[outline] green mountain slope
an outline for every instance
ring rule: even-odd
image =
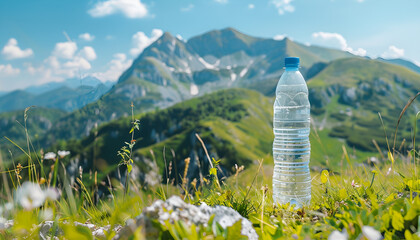
[[[12,146],[14,145],[3,137],[7,137],[23,148],[25,148],[26,144],[26,136],[24,127],[25,123],[24,114],[24,110],[15,111],[4,113],[0,113],[0,143],[2,150],[8,149],[12,151],[16,150],[17,155],[21,152],[16,148]],[[35,147],[39,147],[39,138],[45,134],[49,130],[50,130],[57,120],[67,114],[66,112],[56,109],[51,109],[43,108],[35,107],[37,108],[32,108],[27,111],[27,119],[26,124],[28,131],[29,136],[32,140]]]
[[[409,61],[404,59],[398,58],[392,59],[388,59],[378,58],[377,60],[394,64],[398,65],[403,66],[415,72],[420,74],[420,66],[417,65],[412,62]]]
[[[38,94],[34,94],[27,91],[17,90],[4,95],[0,97],[0,112],[4,112],[20,110],[33,105],[41,107],[59,109],[70,112],[80,108],[99,99],[104,94],[109,90],[109,86],[105,86],[104,84],[100,84],[94,87],[92,86],[80,86],[76,88],[72,88],[65,86],[57,87],[52,90]],[[34,92],[41,91],[34,87],[30,90]],[[58,84],[51,84],[52,86]]]
[[[154,152],[159,168],[163,169],[162,147],[166,147],[168,160],[173,148],[179,172],[183,169],[182,165],[185,158],[189,157],[194,160],[198,156],[203,167],[207,169],[208,165],[204,152],[194,134],[198,133],[204,140],[211,155],[218,159],[222,159],[222,166],[228,173],[235,163],[249,165],[253,161],[263,157],[268,158],[271,148],[272,135],[271,122],[272,115],[270,111],[272,102],[271,100],[254,91],[238,89],[219,91],[219,92],[179,103],[169,108],[136,116],[140,119],[140,131],[136,136],[137,141],[134,159],[141,169],[149,167],[145,163],[153,161],[149,150]],[[74,145],[56,146],[69,149],[81,158],[88,160],[91,164],[100,163],[96,165],[96,169],[105,169],[120,162],[116,154],[125,142],[129,141],[130,117],[125,117],[100,126],[97,131]],[[195,166],[195,160],[191,162],[191,167]],[[260,126],[257,128],[251,128],[256,125]],[[91,157],[95,156],[94,162]]]
[[[80,138],[88,135],[93,127],[131,113],[130,105],[132,101],[136,107],[135,112],[138,113],[153,110],[157,108],[165,108],[181,101],[222,89],[237,87],[254,89],[268,95],[272,95],[278,80],[282,72],[284,56],[297,55],[302,56],[302,71],[307,72],[314,63],[325,62],[338,58],[354,56],[346,52],[324,48],[307,46],[286,39],[279,41],[249,36],[231,28],[208,32],[184,42],[166,32],[161,37],[147,48],[143,52],[121,76],[117,84],[106,94],[97,101],[63,118],[50,132],[44,142],[47,146],[60,139]]]
[[[312,107],[312,112],[317,114],[314,118],[320,128],[330,129],[329,136],[345,139],[349,145],[358,149],[368,151],[377,151],[372,141],[376,141],[383,150],[387,148],[385,136],[378,113],[382,115],[386,129],[388,129],[388,137],[393,137],[391,134],[395,129],[399,114],[409,99],[416,94],[420,86],[420,75],[413,72],[403,67],[379,61],[357,58],[335,60],[329,64],[319,73],[308,81],[308,85]],[[415,103],[407,112],[401,123],[399,143],[404,138],[410,142],[414,119],[414,114],[419,105]]]
[[[220,177],[228,176],[234,172],[235,165],[248,167],[257,163],[262,158],[266,164],[273,164],[271,155],[273,138],[272,127],[272,106],[274,99],[266,97],[255,91],[234,88],[227,90],[223,90],[179,103],[166,109],[142,114],[136,116],[140,121],[140,131],[135,133],[136,143],[133,158],[137,167],[135,171],[137,178],[144,182],[150,172],[155,172],[164,178],[170,173],[170,178],[181,182],[180,175],[184,175],[185,159],[190,159],[187,175],[188,180],[199,179],[200,173],[204,176],[208,175],[209,163],[205,153],[195,134],[197,133],[203,140],[211,158],[220,160],[221,173]],[[55,149],[66,149],[71,151],[74,158],[81,162],[88,163],[82,168],[98,170],[102,172],[115,169],[120,160],[116,153],[124,146],[124,142],[130,142],[130,127],[131,117],[125,117],[102,125],[87,137],[79,141],[55,145]],[[339,139],[328,137],[328,131],[321,130],[316,132],[312,131],[310,137],[312,146],[311,167],[326,167],[337,168],[340,164],[341,149],[342,145],[349,147]],[[369,152],[358,152],[354,154],[359,160],[376,154]],[[111,173],[111,177],[121,178],[122,170],[119,175],[115,172]]]

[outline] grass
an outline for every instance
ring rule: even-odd
[[[89,223],[99,226],[110,226],[105,233],[105,239],[111,239],[116,233],[114,227],[121,225],[141,214],[142,209],[159,199],[165,200],[172,195],[179,195],[188,203],[198,205],[204,202],[211,206],[221,205],[233,208],[250,221],[261,239],[326,239],[333,234],[347,235],[351,239],[369,239],[374,234],[379,234],[387,239],[420,239],[420,200],[419,155],[415,148],[405,154],[394,154],[390,144],[387,150],[388,156],[383,163],[372,165],[355,164],[355,159],[367,157],[362,154],[349,149],[340,140],[327,138],[328,130],[312,131],[311,136],[312,149],[322,149],[322,154],[312,156],[312,164],[322,163],[328,159],[340,158],[340,167],[333,171],[325,170],[312,170],[312,204],[296,210],[293,206],[275,204],[272,199],[271,180],[273,168],[272,160],[268,157],[246,167],[236,166],[236,173],[226,179],[220,179],[218,166],[224,159],[212,159],[206,154],[210,166],[207,172],[201,172],[206,181],[198,186],[186,179],[190,158],[186,162],[181,181],[171,181],[175,178],[169,173],[170,179],[155,186],[147,186],[131,180],[128,186],[108,177],[106,172],[86,171],[77,174],[75,183],[69,183],[68,173],[64,166],[67,157],[58,157],[53,161],[44,160],[40,151],[28,155],[29,160],[20,165],[15,164],[8,168],[0,158],[2,182],[0,189],[1,198],[0,239],[23,238],[37,238],[40,231],[40,224],[48,220],[53,222],[53,226],[47,235],[52,236],[56,229],[60,229],[59,239],[93,239],[88,227],[74,223]],[[152,223],[158,230],[160,239],[230,239],[241,236],[240,229],[236,224],[225,229],[207,227],[213,225],[210,219],[208,226],[194,226],[179,222]],[[217,121],[202,121],[202,127],[209,129],[198,137],[197,146],[202,147],[200,142],[216,141],[210,136],[217,133],[219,143],[224,143],[224,139],[233,138],[240,141],[259,133],[250,130],[249,125],[262,124],[249,116],[253,114],[265,116],[265,112],[256,108],[236,122],[221,118]],[[59,200],[52,197],[38,203],[31,198],[30,192],[18,194],[25,180],[30,180],[44,189],[42,194],[46,194],[48,187],[57,187],[61,193]],[[133,144],[122,163],[127,166],[121,169],[128,171],[128,167],[131,163]],[[146,237],[144,226],[135,229],[133,238],[142,239]],[[166,164],[170,164],[164,155],[155,154],[153,160]],[[3,224],[10,219],[14,221],[13,227],[4,229]],[[134,135],[136,122],[132,115],[132,129],[126,133]],[[250,148],[239,151],[251,154],[260,148]],[[231,149],[226,145],[226,152],[238,152],[240,149]],[[260,143],[249,139],[253,146],[267,143]],[[109,192],[103,196],[99,194],[105,190]],[[165,150],[165,141],[160,143]],[[263,121],[271,116],[259,118]],[[32,199],[29,203],[22,200],[26,199]],[[238,144],[235,148],[245,148]],[[325,162],[326,167],[331,163]],[[398,119],[402,119],[403,112]]]
[[[29,210],[22,209],[18,204],[4,216],[15,220],[15,226],[11,229],[0,231],[4,238],[31,236],[35,237],[39,230],[37,226],[45,220],[53,220],[63,231],[62,237],[70,239],[80,235],[87,239],[87,229],[73,226],[72,222],[92,223],[99,226],[113,225],[124,225],[125,221],[140,214],[142,209],[158,199],[164,199],[173,194],[181,196],[188,202],[194,204],[205,202],[209,205],[221,205],[232,207],[251,221],[261,239],[284,239],[297,238],[326,239],[333,231],[346,229],[351,239],[357,238],[362,232],[363,226],[371,226],[385,236],[398,239],[414,239],[419,226],[418,221],[420,213],[420,198],[413,194],[420,191],[420,181],[415,174],[412,163],[399,161],[389,174],[390,163],[371,168],[357,167],[348,168],[337,173],[331,172],[326,180],[322,181],[320,172],[312,172],[312,205],[296,211],[290,206],[281,206],[273,204],[270,187],[265,186],[271,186],[272,166],[265,164],[260,168],[255,165],[224,181],[220,189],[212,184],[200,187],[197,194],[186,195],[182,189],[171,185],[144,189],[134,185],[128,196],[124,197],[124,188],[116,185],[111,193],[114,198],[102,199],[96,203],[92,201],[95,191],[83,184],[87,179],[82,181],[71,190],[64,190],[61,199],[56,201],[48,201],[41,207]],[[178,223],[159,225],[163,233],[174,239],[189,239],[193,233],[183,230]],[[226,229],[219,233],[215,233],[202,226],[196,226],[200,233],[199,238],[213,239],[234,230]],[[49,218],[44,217],[47,211],[54,213]],[[108,237],[110,239],[115,233],[110,230]]]

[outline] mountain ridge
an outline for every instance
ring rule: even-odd
[[[248,88],[256,90],[268,96],[273,96],[277,82],[283,70],[284,56],[300,56],[302,65],[301,72],[311,77],[307,79],[309,84],[333,62],[343,59],[355,59],[363,62],[363,58],[338,50],[306,45],[294,42],[287,38],[279,41],[273,39],[261,38],[249,36],[231,28],[220,30],[215,30],[194,37],[185,42],[180,40],[167,32],[149,46],[134,60],[132,65],[121,75],[117,83],[105,94],[96,101],[89,104],[84,107],[65,116],[55,124],[45,136],[41,142],[46,146],[50,145],[57,141],[88,136],[91,131],[106,122],[131,114],[130,104],[134,104],[134,113],[147,112],[165,108],[194,97],[199,97],[218,90],[232,88]],[[348,103],[353,90],[344,86],[336,87],[342,90],[335,90],[333,85],[313,91],[314,96],[311,100],[314,106],[320,104],[323,109],[330,102],[335,101],[333,96],[344,95],[344,105]],[[236,42],[242,42],[242,47],[230,51],[223,43],[231,41]],[[205,47],[199,48],[196,42],[203,38],[208,40],[208,52],[204,51]],[[375,73],[375,78],[380,78],[380,73]],[[216,56],[208,54],[214,51]],[[397,72],[406,71],[399,68]],[[334,81],[340,79],[337,75]]]
[[[25,90],[15,90],[0,96],[0,113],[5,112],[25,109],[25,108],[33,105],[41,107],[60,109],[69,112],[80,108],[91,102],[96,101],[101,96],[109,90],[109,86],[100,83],[94,87],[85,85],[81,85],[75,88],[72,88],[66,85],[56,84],[52,84],[52,89],[45,92],[43,91],[38,94],[32,93]],[[38,92],[37,88],[32,88],[31,92]]]
[[[245,35],[231,28],[216,30],[192,38],[185,43],[167,32],[149,46],[134,60],[132,65],[120,76],[117,84],[97,101],[66,117],[63,122],[80,122],[84,128],[77,131],[73,137],[77,138],[87,135],[95,124],[99,124],[129,114],[131,108],[127,107],[122,110],[122,106],[129,106],[132,101],[136,107],[137,113],[152,110],[156,108],[165,108],[184,100],[222,89],[236,87],[247,87],[255,85],[267,85],[267,93],[275,88],[276,84],[274,80],[279,78],[283,70],[283,58],[292,53],[298,53],[309,57],[302,58],[303,71],[309,69],[312,62],[323,61],[327,62],[333,59],[353,55],[338,50],[326,49],[323,57],[318,57],[311,53],[311,47],[292,42],[289,38],[279,41],[271,39],[257,38]],[[216,39],[209,43],[217,49],[209,49],[224,55],[219,58],[212,55],[202,56],[194,50],[194,40],[211,35],[216,35]],[[238,48],[234,51],[223,52],[224,44],[230,42],[231,38],[244,42],[243,46],[253,45],[256,49],[258,54],[250,55],[246,53],[251,48],[242,49]],[[58,132],[58,136],[69,136],[60,130],[72,126],[68,124],[60,124],[54,130]],[[221,45],[217,43],[222,35],[224,39]],[[316,51],[320,51],[317,47]]]

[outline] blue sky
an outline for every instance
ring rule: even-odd
[[[372,57],[403,58],[410,60],[420,65],[420,1],[416,0],[271,0],[97,0],[44,0],[40,1],[26,0],[0,1],[0,91],[7,91],[52,81],[62,81],[67,78],[91,75],[103,80],[116,80],[142,50],[146,46],[166,31],[185,39],[211,30],[232,27],[247,34],[255,36],[280,39],[285,36],[302,43],[326,46]]]

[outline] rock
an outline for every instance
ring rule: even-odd
[[[105,226],[107,227],[101,227],[97,229],[92,231],[92,236],[96,238],[94,239],[106,239],[106,234],[105,232],[109,230],[110,226]]]
[[[4,225],[5,227],[5,229],[9,229],[9,228],[13,227],[14,223],[14,221],[12,220],[7,220]]]
[[[87,227],[90,231],[92,231],[97,227],[93,224],[85,224],[77,222],[74,222],[74,225],[77,226]]]
[[[384,96],[388,96],[390,91],[392,88],[392,87],[387,81],[382,78],[378,78],[373,81],[373,88],[377,94]]]
[[[54,222],[52,221],[45,221],[45,222],[39,225],[39,238],[45,240],[43,239],[48,239],[48,233],[53,226]]]
[[[241,221],[242,227],[241,234],[246,236],[250,239],[259,239],[256,231],[252,228],[252,224],[248,219],[244,218],[235,210],[224,206],[211,207],[203,203],[199,206],[197,206],[185,203],[179,196],[171,196],[167,201],[157,200],[150,206],[145,208],[142,213],[134,220],[127,221],[126,226],[119,231],[117,235],[112,239],[128,239],[138,227],[142,226],[147,239],[148,238],[156,238],[160,231],[154,227],[151,220],[156,220],[163,224],[167,221],[172,224],[177,221],[183,221],[186,225],[191,226],[191,224],[207,226],[211,216],[214,215],[213,230],[216,225],[216,221],[221,227],[226,228],[232,225],[238,221]]]
[[[318,89],[309,89],[309,93],[308,96],[311,106],[313,106],[316,108],[322,108],[326,106],[330,101],[330,97],[328,92],[327,94],[327,91]]]
[[[58,227],[53,237],[49,232],[53,227],[54,222],[52,221],[46,221],[38,225],[39,229],[39,238],[42,239],[52,239],[50,238],[58,239],[57,237],[63,236],[64,233],[62,229]],[[106,239],[106,235],[105,232],[110,230],[110,225],[105,226],[103,227],[99,227],[95,225],[90,223],[84,224],[85,223],[74,222],[73,225],[75,226],[79,226],[88,228],[92,233],[92,236],[96,239]],[[122,227],[119,225],[117,225],[113,228],[114,232],[119,232]]]
[[[404,87],[409,88],[413,87],[413,84],[405,80],[403,80],[402,83]]]
[[[359,84],[358,88],[364,91],[370,91],[371,89],[370,85],[366,82],[363,82]]]
[[[357,99],[356,88],[354,87],[350,88],[349,88],[345,90],[344,90],[340,97],[340,102],[341,102],[348,105],[355,105]]]
[[[401,83],[402,80],[401,79],[398,75],[394,75],[394,81],[397,83]]]

